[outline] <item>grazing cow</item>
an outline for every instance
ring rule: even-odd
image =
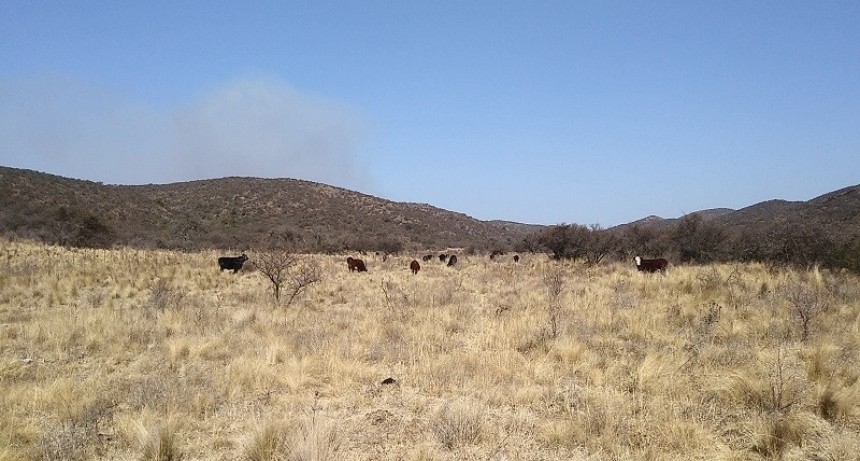
[[[444,262],[448,259],[448,255],[446,254],[440,254],[439,257],[440,262]]]
[[[429,261],[433,259],[433,255],[428,254],[428,255],[423,256],[422,259],[425,262]]]
[[[668,261],[662,258],[656,259],[643,259],[637,255],[634,259],[638,271],[643,272],[647,272],[651,273],[656,272],[660,272],[665,273],[667,269],[668,265]]]
[[[218,257],[218,263],[221,271],[225,270],[232,270],[234,274],[241,270],[248,258],[244,253],[238,257]]]
[[[520,259],[519,255],[514,255],[513,259],[515,263],[518,263]]]
[[[354,261],[355,269],[358,272],[367,272],[368,270],[363,260],[359,259],[355,259]]]
[[[363,260],[349,257],[347,259],[347,264],[350,272],[356,271],[359,272],[367,272],[366,266]]]
[[[451,255],[448,259],[448,261],[447,266],[450,267],[454,266],[457,262],[457,256],[455,255]]]
[[[413,274],[417,274],[418,273],[420,269],[420,265],[418,261],[417,260],[413,260],[410,264],[410,269]]]

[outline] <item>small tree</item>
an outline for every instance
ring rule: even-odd
[[[273,295],[276,302],[280,300],[280,294],[281,288],[287,279],[289,272],[297,263],[296,257],[285,246],[274,246],[266,251],[260,252],[257,256],[254,264],[259,271],[269,279],[272,285]]]
[[[321,270],[318,264],[311,260],[295,255],[286,244],[274,245],[268,250],[258,254],[254,263],[257,269],[268,278],[272,285],[273,295],[276,302],[280,301],[280,297],[282,290],[286,291],[289,295],[287,306],[309,286],[321,280]]]
[[[597,224],[593,224],[588,230],[586,235],[584,256],[587,264],[591,265],[595,265],[601,262],[605,256],[619,249],[620,245],[620,239],[611,231],[603,229]]]
[[[547,229],[540,235],[539,242],[550,251],[553,253],[553,259],[559,260],[564,259],[570,259],[574,261],[585,255],[587,244],[589,237],[589,229],[585,226],[574,224],[570,225],[562,224]]]

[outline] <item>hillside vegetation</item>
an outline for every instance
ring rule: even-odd
[[[348,273],[344,255],[295,255],[319,266],[321,278],[290,304],[273,302],[269,280],[253,269],[256,253],[240,273],[218,272],[215,252],[72,249],[4,238],[0,248],[0,460],[236,460],[461,460],[465,459],[570,460],[784,459],[856,460],[860,450],[860,278],[849,273],[743,264],[672,266],[666,275],[638,273],[628,264],[582,265],[528,254],[517,264],[509,257],[463,256],[453,268],[426,261],[416,276],[406,268],[415,254],[382,259],[368,257],[368,273]]]
[[[159,185],[131,186],[109,185],[61,177],[28,170],[0,167],[0,233],[78,247],[133,246],[137,248],[195,250],[218,248],[244,250],[264,247],[286,238],[310,252],[335,252],[347,249],[392,252],[404,249],[480,248],[509,247],[542,227],[501,221],[482,222],[466,215],[423,204],[395,202],[323,184],[290,179],[228,178]]]

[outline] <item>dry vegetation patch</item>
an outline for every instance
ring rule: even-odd
[[[628,265],[587,266],[554,262],[541,255],[526,255],[520,263],[464,255],[454,268],[430,260],[413,276],[407,264],[419,254],[388,258],[366,257],[369,273],[348,273],[344,256],[302,255],[320,280],[305,287],[290,301],[273,299],[270,280],[252,267],[235,274],[218,271],[215,252],[184,253],[130,250],[71,250],[26,242],[1,240],[0,255],[0,460],[107,459],[246,459],[250,460],[433,459],[857,459],[860,447],[860,280],[852,275],[816,270],[803,271],[744,264],[674,267],[666,275],[638,273]]]

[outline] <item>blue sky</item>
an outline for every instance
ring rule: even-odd
[[[323,182],[398,201],[427,203],[480,218],[547,224],[566,222],[610,226],[654,214],[669,218],[712,207],[739,208],[773,198],[804,200],[860,181],[860,1],[746,1],[348,2],[0,1],[0,164],[115,184],[161,183],[228,176],[289,177]]]

